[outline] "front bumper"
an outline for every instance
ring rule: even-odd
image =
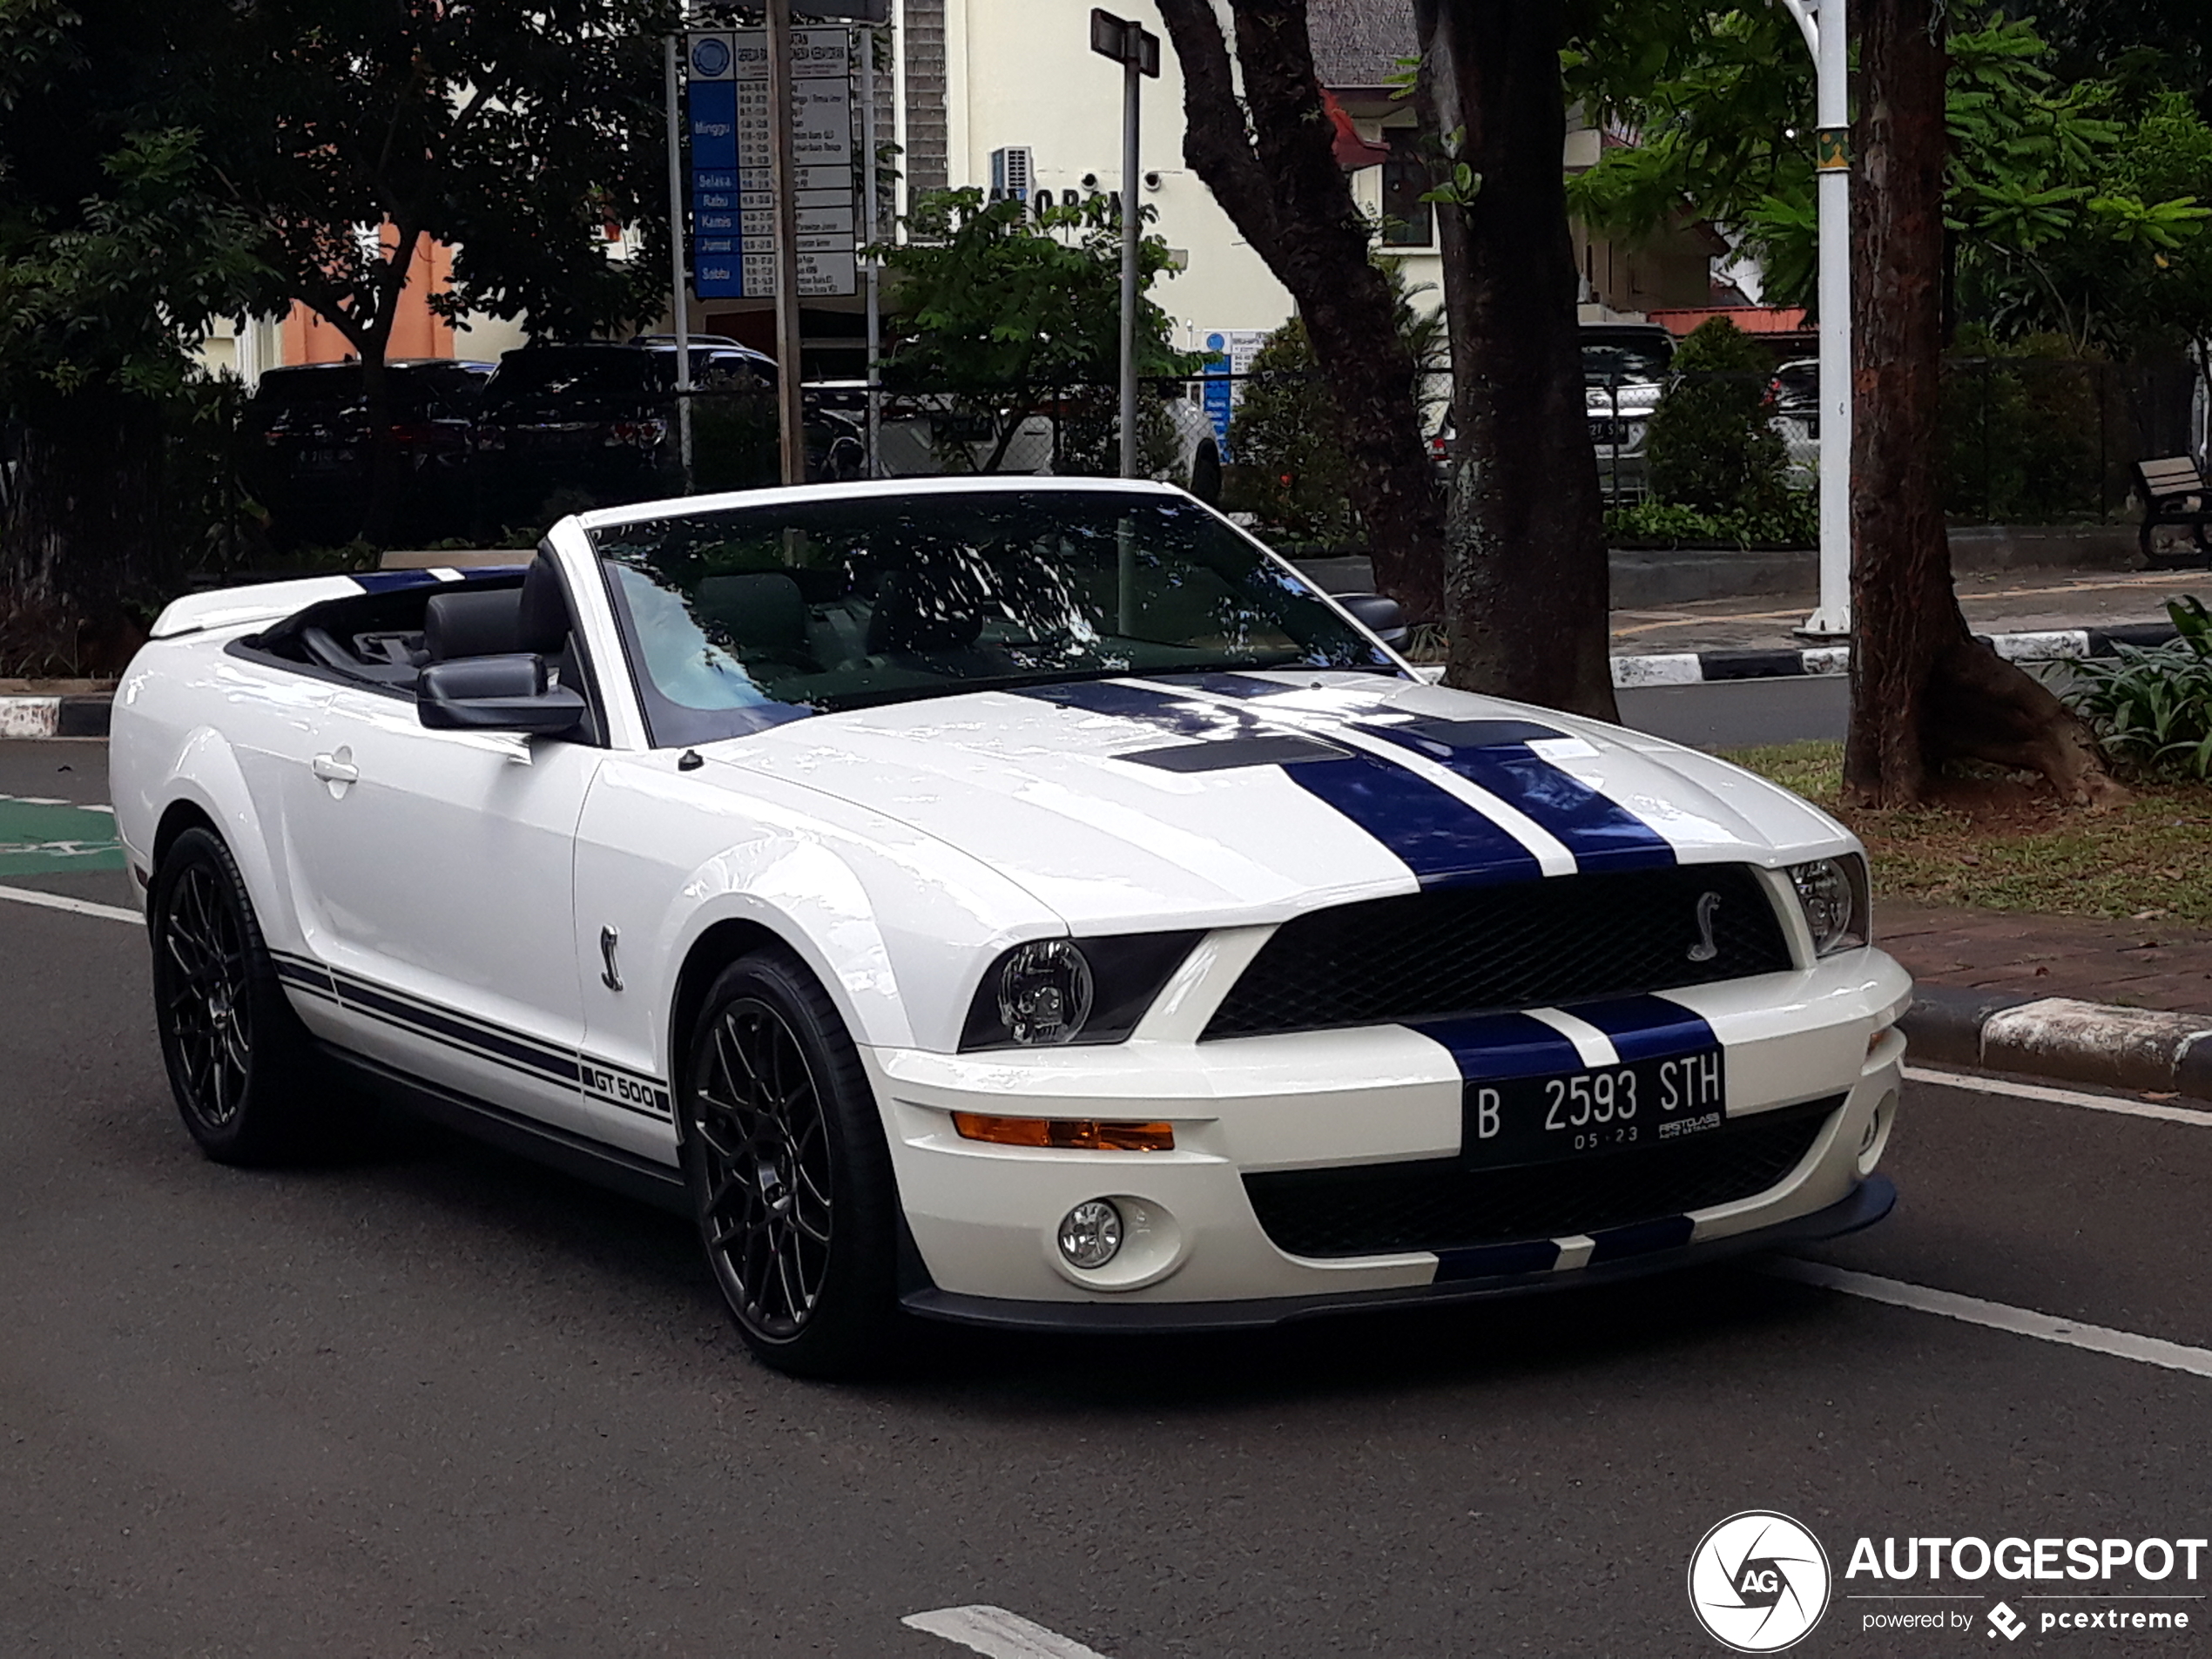
[[[1910,998],[1910,981],[1886,955],[1865,949],[1798,971],[1668,993],[1709,1023],[1727,1053],[1726,1115],[1731,1130],[1770,1112],[1833,1100],[1792,1167],[1764,1190],[1592,1235],[1564,1232],[1497,1246],[1320,1258],[1291,1255],[1268,1236],[1244,1185],[1248,1174],[1388,1167],[1458,1157],[1463,1082],[1447,1051],[1402,1026],[1204,1042],[1136,1041],[1100,1048],[954,1055],[880,1048],[860,1050],[882,1109],[912,1251],[905,1301],[914,1312],[951,1319],[1045,1328],[1177,1329],[1258,1325],[1361,1305],[1452,1300],[1592,1283],[1865,1227],[1887,1211],[1894,1191],[1873,1173],[1896,1111],[1905,1042],[1893,1025]],[[1019,1116],[1169,1120],[1177,1132],[1171,1152],[1101,1152],[1007,1146],[961,1139],[951,1121],[955,1110]],[[1084,1273],[1062,1261],[1055,1243],[1058,1221],[1077,1203],[1111,1198],[1125,1217],[1122,1251],[1104,1268]]]
[[[1581,1268],[1574,1272],[1536,1271],[1474,1280],[1441,1280],[1405,1289],[1213,1302],[1130,1302],[1042,1303],[972,1296],[931,1287],[911,1290],[901,1298],[903,1306],[916,1315],[954,1323],[1044,1332],[1116,1334],[1259,1329],[1306,1318],[1395,1307],[1430,1307],[1603,1284],[1710,1264],[1748,1252],[1829,1239],[1864,1229],[1885,1217],[1896,1202],[1896,1189],[1888,1177],[1876,1174],[1859,1183],[1848,1197],[1821,1211],[1757,1230]]]

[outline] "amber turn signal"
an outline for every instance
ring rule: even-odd
[[[1114,1122],[1083,1119],[1039,1119],[956,1112],[952,1115],[956,1130],[962,1138],[996,1143],[1059,1150],[1148,1151],[1174,1150],[1173,1126],[1165,1122]]]

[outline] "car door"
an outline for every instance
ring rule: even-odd
[[[583,802],[605,752],[583,740],[425,729],[411,696],[341,687],[326,709],[309,762],[292,781],[291,831],[309,952],[333,973],[352,1046],[370,1058],[477,1098],[583,1133],[590,1125],[580,1103],[577,1056],[583,1009],[574,939],[573,847]]]

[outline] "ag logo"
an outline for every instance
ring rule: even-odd
[[[1689,1571],[1689,1592],[1693,1610],[1708,1633],[1730,1649],[1746,1653],[1772,1653],[1791,1646],[1812,1630],[1826,1608],[1831,1595],[1831,1569],[1823,1547],[1809,1531],[1791,1518],[1772,1512],[1748,1511],[1731,1516],[1709,1531],[1693,1553]]]

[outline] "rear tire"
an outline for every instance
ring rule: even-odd
[[[219,1163],[246,1165],[280,1162],[310,1150],[315,1118],[310,1042],[278,979],[235,861],[219,837],[202,826],[180,834],[165,856],[152,884],[149,915],[157,1026],[171,1086],[185,1125],[207,1157]]]
[[[851,1040],[829,998],[800,963],[779,949],[753,953],[723,970],[709,990],[688,1036],[678,1089],[685,1163],[709,1264],[743,1341],[763,1363],[792,1375],[829,1379],[861,1374],[885,1361],[904,1323],[895,1297],[897,1191],[874,1098]]]

